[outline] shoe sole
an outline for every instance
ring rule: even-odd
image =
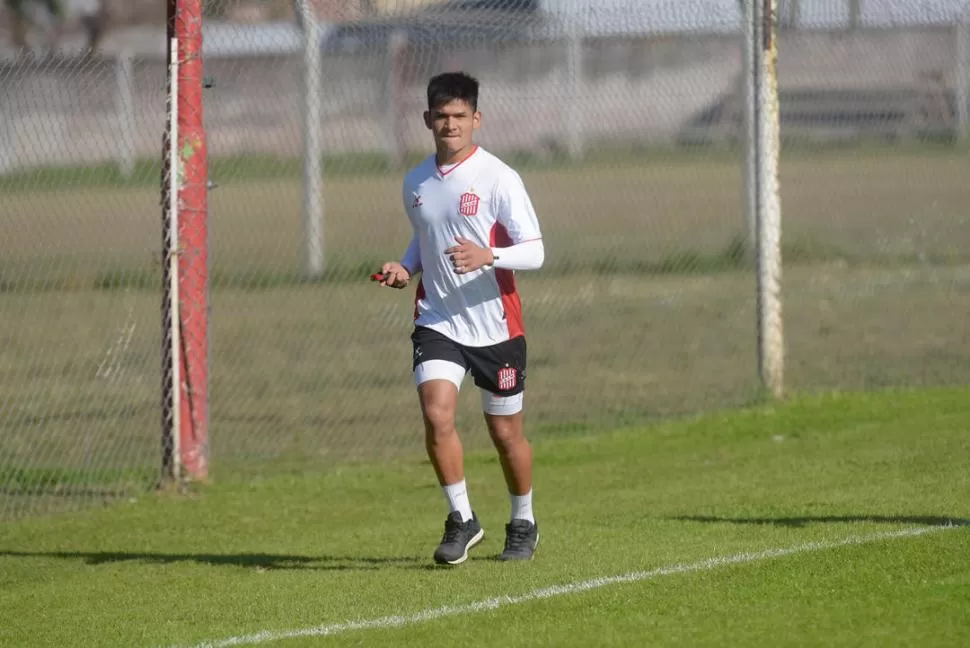
[[[469,541],[465,548],[464,554],[459,558],[453,561],[435,561],[439,564],[446,565],[457,565],[461,564],[467,560],[469,550],[481,542],[484,537],[484,529],[480,529],[478,533]]]

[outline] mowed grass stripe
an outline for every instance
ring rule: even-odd
[[[522,168],[522,174],[539,215],[547,245],[546,268],[557,273],[618,270],[675,272],[694,267],[709,270],[730,266],[736,243],[746,239],[743,199],[742,157],[711,159],[701,154],[680,161],[620,159],[614,164],[594,164],[564,168]],[[827,155],[792,155],[783,160],[781,184],[786,262],[828,260],[896,264],[936,262],[965,264],[970,246],[965,205],[970,201],[970,187],[965,181],[965,151],[921,150],[844,151]],[[160,274],[161,226],[157,187],[68,186],[59,190],[38,190],[5,195],[4,236],[0,241],[0,286],[6,293],[49,288],[89,289],[96,286],[155,290]],[[302,276],[305,244],[301,184],[297,177],[258,180],[224,177],[208,202],[211,271],[215,280],[252,287],[292,282]],[[380,261],[400,255],[411,234],[400,197],[401,173],[327,178],[324,252],[329,276],[363,277]]]
[[[451,617],[471,615],[553,598],[582,593],[606,587],[639,582],[663,577],[711,570],[729,566],[742,565],[800,554],[903,538],[909,538],[959,528],[955,523],[936,527],[923,527],[849,538],[838,541],[806,544],[751,553],[743,553],[725,557],[714,557],[699,562],[666,566],[655,569],[550,586],[520,595],[502,595],[468,604],[427,609],[414,614],[390,616],[375,619],[335,623],[308,628],[275,632],[268,631],[199,643],[196,648],[224,648],[232,646],[256,645],[297,638],[325,637],[343,634],[359,630],[392,629]]]
[[[458,570],[433,569],[430,556],[441,532],[445,506],[427,463],[418,456],[378,465],[340,465],[324,471],[307,462],[275,469],[272,476],[222,477],[189,497],[149,497],[99,512],[30,520],[0,528],[0,645],[33,646],[62,645],[133,646],[192,645],[221,638],[418,613],[430,609],[466,605],[500,596],[520,597],[555,586],[733,556],[941,525],[967,516],[968,394],[966,389],[807,397],[789,403],[583,437],[548,438],[536,444],[536,507],[544,537],[536,561],[510,565],[496,562],[509,505],[493,453],[472,453],[465,465],[472,501],[488,533],[482,547]],[[569,630],[579,644],[634,644],[651,622],[650,610],[668,604],[668,619],[654,628],[656,643],[695,642],[675,628],[707,627],[706,611],[720,605],[723,620],[758,609],[765,592],[817,593],[842,565],[871,596],[859,602],[846,593],[844,620],[853,621],[853,606],[863,605],[853,631],[875,632],[886,623],[871,610],[925,607],[940,596],[936,590],[894,589],[886,575],[933,583],[954,576],[954,596],[961,596],[968,533],[957,531],[904,542],[881,543],[800,557],[652,580],[529,602],[500,612],[430,621],[382,641],[381,630],[330,637],[326,641],[424,644],[468,630],[480,645],[554,644]],[[775,605],[768,618],[743,627],[752,645],[771,644],[788,616],[806,620],[819,613],[809,599],[792,597],[789,610]],[[804,635],[804,644],[828,644],[835,621],[827,609],[824,633]],[[929,615],[909,632],[933,636],[940,615]],[[835,593],[852,584],[838,577],[828,585]],[[819,568],[826,556],[846,556]],[[503,614],[499,633],[493,614]],[[759,578],[742,577],[757,568]]]
[[[510,647],[557,646],[857,646],[928,646],[948,648],[967,645],[970,634],[970,573],[963,559],[970,547],[970,533],[963,529],[953,533],[932,533],[790,555],[771,559],[586,591],[576,595],[536,600],[513,607],[507,606],[477,614],[444,618],[407,626],[331,635],[325,639],[299,638],[270,644],[275,648],[331,647],[370,645],[419,646],[437,645],[445,637],[474,637],[478,645]]]

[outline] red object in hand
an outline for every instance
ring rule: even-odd
[[[378,272],[379,273],[374,273],[370,275],[371,280],[377,282],[379,282],[384,281],[385,277],[386,276],[382,273]]]

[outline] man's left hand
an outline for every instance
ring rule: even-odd
[[[494,255],[489,247],[480,247],[470,240],[460,237],[456,237],[457,245],[445,249],[445,254],[450,256],[456,274],[464,274],[475,271],[484,266],[491,265],[494,261]]]

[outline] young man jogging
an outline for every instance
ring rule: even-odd
[[[436,563],[456,565],[466,561],[469,549],[481,541],[485,533],[471,506],[464,475],[462,444],[456,429],[456,412],[460,388],[468,372],[481,392],[485,421],[500,459],[512,506],[501,560],[531,559],[540,536],[532,508],[532,452],[523,430],[523,404],[526,369],[526,344],[521,307],[513,271],[541,268],[545,255],[537,216],[519,174],[472,141],[483,117],[478,109],[479,83],[468,75],[458,72],[433,76],[427,87],[428,110],[424,114],[425,125],[432,131],[436,151],[408,173],[403,182],[403,203],[413,228],[413,238],[401,260],[383,264],[381,285],[404,289],[415,275],[421,273],[415,300],[415,328],[412,334],[414,376],[425,425],[427,452],[449,505],[444,534],[433,556]]]

